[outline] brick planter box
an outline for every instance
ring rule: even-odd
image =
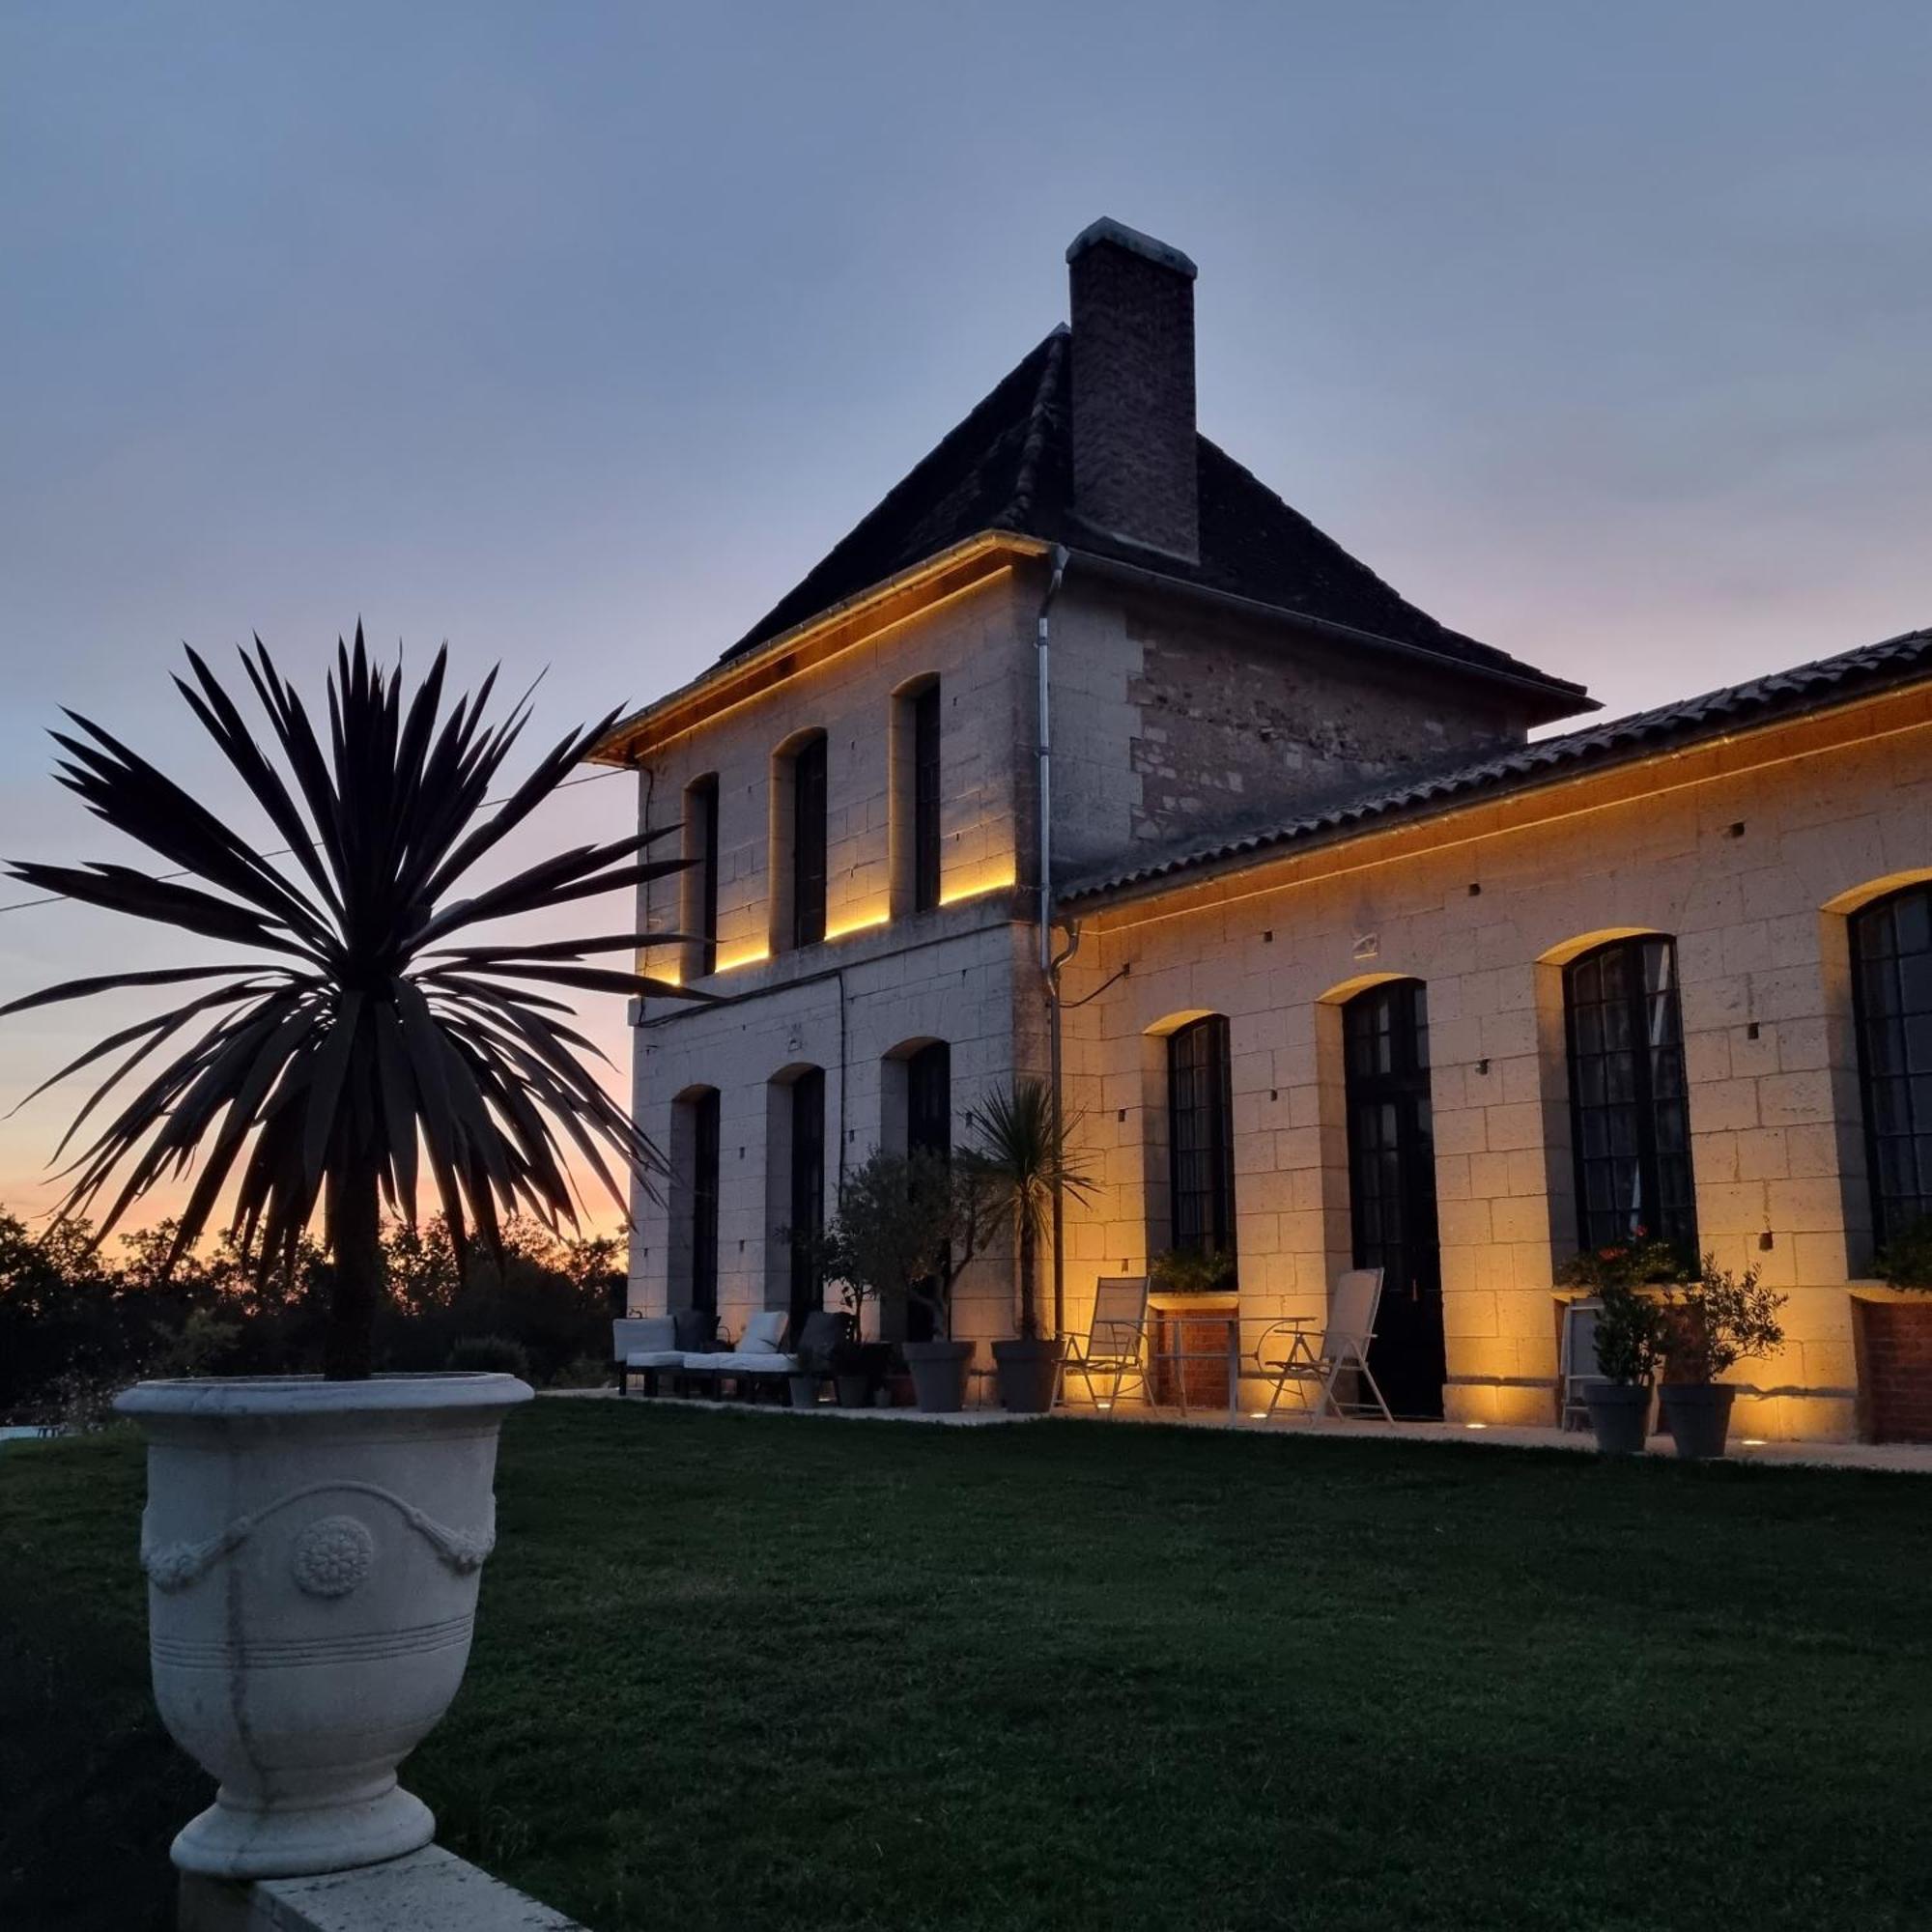
[[[1874,1441],[1932,1442],[1932,1293],[1885,1300],[1859,1298],[1855,1305],[1865,1435]]]
[[[1179,1295],[1156,1291],[1150,1298],[1150,1334],[1153,1364],[1153,1396],[1158,1405],[1179,1406],[1183,1378],[1187,1408],[1226,1409],[1231,1404],[1227,1356],[1229,1318],[1238,1314],[1238,1294]],[[1168,1358],[1173,1354],[1203,1357],[1176,1362]]]

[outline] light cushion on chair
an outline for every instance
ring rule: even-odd
[[[639,1365],[629,1361],[634,1354],[676,1350],[675,1323],[672,1317],[619,1318],[612,1322],[613,1343],[612,1359],[625,1360],[631,1367]]]
[[[629,1371],[663,1370],[674,1370],[682,1368],[685,1358],[682,1351],[672,1350],[634,1351],[623,1357],[624,1365]]]
[[[706,1355],[691,1359],[694,1365],[706,1374],[777,1376],[796,1373],[798,1369],[797,1357],[773,1350]]]

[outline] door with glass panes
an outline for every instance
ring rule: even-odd
[[[1445,1363],[1430,1089],[1427,992],[1420,980],[1397,980],[1374,986],[1353,997],[1343,1009],[1353,1261],[1356,1267],[1381,1267],[1385,1275],[1369,1363],[1392,1411],[1400,1417],[1440,1417]]]

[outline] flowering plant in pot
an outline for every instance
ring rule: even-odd
[[[528,719],[527,705],[489,722],[494,676],[444,713],[444,654],[412,691],[370,660],[358,628],[354,648],[338,646],[322,730],[260,643],[241,660],[268,725],[252,724],[197,654],[177,687],[284,848],[272,853],[99,725],[71,714],[61,779],[99,817],[174,868],[159,878],[123,865],[14,864],[11,875],[32,887],[218,942],[224,961],[81,978],[13,1002],[0,1015],[109,991],[201,984],[188,1001],[103,1038],[43,1084],[109,1063],[62,1147],[115,1096],[71,1168],[59,1216],[74,1223],[106,1198],[96,1242],[156,1184],[195,1175],[162,1266],[192,1251],[221,1207],[238,1253],[264,1274],[291,1261],[319,1216],[330,1269],[321,1376],[143,1381],[117,1404],[149,1436],[149,1494],[142,1532],[156,1698],[175,1739],[221,1781],[215,1804],[182,1830],[172,1855],[182,1868],[245,1879],[374,1863],[429,1842],[435,1821],[396,1781],[395,1767],[444,1713],[466,1667],[481,1566],[494,1546],[493,1468],[502,1416],[531,1391],[509,1373],[375,1377],[373,1329],[385,1293],[383,1208],[413,1227],[425,1166],[460,1261],[473,1231],[499,1251],[501,1219],[526,1209],[554,1229],[577,1218],[562,1136],[623,1206],[621,1179],[657,1164],[653,1149],[590,1070],[555,989],[636,996],[678,991],[633,970],[644,934],[477,943],[469,928],[636,886],[678,865],[640,857],[663,831],[577,847],[480,887],[458,889],[557,787],[616,719],[564,736],[497,802],[488,798]],[[178,1037],[185,1039],[156,1072],[148,1058]]]
[[[1593,1346],[1602,1381],[1586,1382],[1583,1393],[1600,1451],[1606,1454],[1641,1454],[1648,1429],[1654,1381],[1662,1363],[1667,1322],[1660,1295],[1641,1292],[1684,1280],[1689,1272],[1681,1253],[1671,1243],[1652,1237],[1638,1225],[1628,1241],[1583,1250],[1556,1270],[1557,1285],[1583,1289],[1599,1302]]]
[[[1717,1267],[1714,1255],[1705,1255],[1699,1277],[1669,1293],[1664,1350],[1670,1372],[1662,1391],[1662,1415],[1681,1458],[1699,1459],[1723,1456],[1735,1390],[1718,1379],[1740,1361],[1771,1355],[1783,1344],[1783,1330],[1776,1314],[1789,1297],[1765,1288],[1754,1265],[1739,1276]]]
[[[973,1121],[975,1140],[958,1157],[963,1168],[981,1187],[990,1224],[1009,1223],[1014,1232],[1017,1295],[1017,1337],[992,1344],[1003,1406],[1018,1412],[1043,1413],[1051,1407],[1059,1376],[1063,1338],[1042,1335],[1038,1310],[1038,1262],[1040,1243],[1048,1236],[1056,1188],[1086,1200],[1095,1187],[1070,1151],[1079,1117],[1064,1113],[1045,1082],[1023,1079],[991,1094]]]
[[[889,1320],[910,1303],[923,1307],[930,1317],[933,1340],[900,1344],[922,1410],[952,1413],[962,1408],[975,1344],[951,1340],[952,1292],[957,1276],[978,1253],[985,1212],[983,1183],[971,1168],[923,1149],[904,1155],[877,1151],[841,1184],[837,1216],[821,1239],[825,1277],[839,1283],[848,1307],[857,1313],[867,1298],[875,1299]]]

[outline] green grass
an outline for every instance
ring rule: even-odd
[[[452,1714],[407,1769],[452,1847],[597,1927],[1206,1927],[1436,1928],[1924,1927],[1923,1789],[1932,1751],[1932,1488],[1917,1477],[1765,1467],[1607,1464],[1561,1454],[1063,1423],[977,1431],[876,1427],[607,1404],[539,1403],[514,1419],[503,1442],[498,1530],[469,1677]],[[0,1925],[138,1928],[166,1924],[165,1838],[208,1793],[147,1713],[136,1545],[139,1450],[121,1437],[0,1451]]]

